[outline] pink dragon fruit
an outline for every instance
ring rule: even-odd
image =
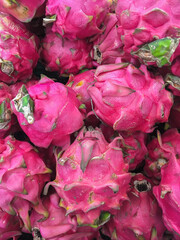
[[[108,144],[99,128],[87,130],[83,128],[72,145],[62,154],[62,152],[57,152],[56,155],[57,162],[56,175],[56,179],[52,182],[48,183],[45,188],[45,194],[46,194],[50,185],[54,187],[61,198],[61,204],[66,210],[66,214],[79,214],[83,212],[90,215],[86,216],[79,215],[79,219],[85,219],[91,226],[96,224],[97,222],[94,216],[101,217],[96,215],[99,210],[99,214],[104,211],[112,211],[119,208],[123,200],[127,199],[126,192],[129,186],[131,176],[128,172],[128,164],[124,163],[122,152],[118,145],[119,141],[119,138],[114,139],[112,143]],[[106,216],[105,219],[109,217],[109,212]]]
[[[105,137],[108,142],[112,142],[115,137],[119,136],[120,140],[121,139],[119,143],[121,148],[122,149],[125,162],[129,164],[129,169],[130,171],[135,169],[135,168],[139,166],[144,159],[146,154],[147,154],[146,142],[147,134],[146,134],[142,132],[135,132],[131,134],[129,134],[126,132],[118,132],[113,130],[113,128],[106,126],[103,124],[100,125],[101,129]]]
[[[179,223],[180,215],[180,208],[179,210],[180,202],[180,191],[179,193],[180,185],[179,179],[180,169],[180,135],[176,129],[170,129],[162,135],[162,138],[159,137],[159,143],[156,151],[159,151],[159,155],[161,152],[161,159],[165,159],[167,164],[163,164],[160,169],[161,173],[161,181],[159,185],[153,188],[153,192],[159,204],[162,209],[164,223],[168,230],[173,232],[176,239],[180,239],[180,221]]]
[[[123,55],[122,45],[123,47],[123,45],[119,35],[118,36],[117,27],[117,18],[115,14],[108,14],[105,19],[104,21],[105,29],[101,35],[93,42],[93,50],[91,51],[91,55],[94,60],[99,64],[106,64],[115,63],[117,57],[119,57]]]
[[[10,101],[12,97],[10,91],[9,87],[5,84],[1,82],[0,85],[0,137],[4,137],[6,133],[7,133],[10,128],[12,123],[11,120],[11,112]]]
[[[127,0],[118,1],[116,9],[116,14],[119,21],[119,31],[122,36],[122,40],[124,44],[124,51],[129,52],[133,51],[137,51],[139,47],[154,40],[160,39],[168,37],[177,38],[179,37],[179,14],[180,8],[179,1],[175,0],[149,0],[143,1],[139,0],[133,1],[135,0],[125,1]],[[172,52],[174,50],[171,48]],[[165,44],[164,47],[165,50]]]
[[[85,42],[87,41],[83,40],[69,40],[65,38],[62,38],[61,35],[54,33],[49,30],[46,35],[42,43],[41,56],[42,60],[45,64],[47,69],[51,71],[58,71],[62,74],[63,73],[67,73],[67,74],[71,73],[75,74],[79,72],[81,69],[86,68],[91,68],[92,66],[92,60],[89,55],[90,50],[92,45]]]
[[[16,237],[14,236],[18,236],[21,235],[20,221],[19,220],[18,216],[13,216],[5,212],[0,209],[0,238],[1,240],[5,240]]]
[[[46,0],[37,0],[39,1],[34,0],[28,1],[30,0],[15,0],[11,1],[7,0],[0,0],[0,11],[10,14],[22,22],[30,22],[31,20],[35,15],[37,10],[45,1]]]
[[[80,101],[76,98],[76,94],[72,89],[67,87],[60,83],[54,81],[44,76],[36,85],[30,86],[27,91],[25,86],[23,85],[16,97],[11,101],[13,110],[17,117],[20,125],[23,130],[34,144],[37,146],[46,148],[52,143],[58,146],[68,146],[70,139],[70,134],[80,129],[83,125],[83,115],[84,109],[81,109],[81,105]]]
[[[131,189],[128,193],[129,200],[124,202],[121,209],[117,211],[116,215],[112,219],[105,227],[104,232],[110,236],[112,240],[128,240],[130,239],[135,240],[139,239],[152,240],[156,240],[163,239],[163,235],[166,229],[162,221],[162,212],[152,192],[152,186],[150,180],[146,178],[141,174],[137,174],[132,178]]]
[[[66,85],[69,87],[71,87],[76,93],[77,98],[84,104],[85,104],[87,112],[89,112],[91,109],[91,99],[89,94],[87,90],[89,86],[93,85],[94,81],[94,76],[95,70],[93,69],[86,71],[76,75],[71,75],[70,74],[69,79]]]
[[[155,123],[160,122],[167,122],[169,115],[172,105],[172,95],[162,87],[164,83],[162,77],[158,76],[152,78],[147,70],[145,66],[141,66],[139,70],[132,65],[127,63],[121,63],[119,64],[101,65],[96,69],[95,76],[96,83],[88,88],[88,91],[94,103],[94,111],[96,115],[115,130],[132,132],[136,131],[151,132]]]
[[[33,207],[37,211],[47,217],[47,210],[43,206],[40,197],[40,195],[45,183],[50,180],[50,174],[51,170],[46,167],[43,161],[28,142],[23,142],[16,140],[10,136],[9,136],[4,139],[0,139],[0,195],[2,196],[0,199],[0,209],[12,215],[16,214],[20,217],[24,224],[26,230],[31,230],[28,211]]]
[[[161,169],[162,169],[164,165],[165,167],[170,160],[171,162],[171,152],[169,151],[170,145],[172,150],[178,158],[179,154],[180,156],[180,135],[176,129],[170,129],[164,133],[161,138],[161,136],[159,132],[158,131],[157,137],[150,142],[147,147],[148,149],[148,157],[145,164],[144,170],[147,176],[153,178],[154,182],[157,182],[158,185],[161,178]]]
[[[33,70],[37,63],[39,56],[37,50],[38,45],[38,41],[37,37],[28,31],[24,26],[24,25],[12,17],[5,14],[0,13],[0,27],[1,25],[0,32],[1,37],[0,40],[0,56],[1,54],[0,63],[0,77],[1,81],[9,84],[14,83],[18,80],[25,80],[31,77]]]
[[[53,22],[52,31],[60,34],[64,37],[71,39],[83,39],[92,36],[96,34],[102,33],[101,26],[106,15],[109,11],[109,9],[112,3],[112,0],[79,0],[74,2],[73,0],[59,0],[55,1],[51,0],[48,0],[46,8],[46,13],[47,17],[44,20],[44,24]]]
[[[90,232],[86,231],[88,232],[83,231],[83,227],[78,227],[77,229],[77,223],[76,216],[71,217],[65,215],[66,213],[65,209],[59,206],[60,199],[58,195],[54,193],[49,196],[43,198],[43,204],[48,210],[49,211],[49,215],[46,219],[35,211],[33,211],[30,217],[31,221],[32,231],[34,239],[47,239],[55,240],[59,239],[68,240],[72,239],[75,240],[85,240],[89,239],[88,237],[92,236],[91,239],[93,239],[93,235],[94,235],[93,231]]]

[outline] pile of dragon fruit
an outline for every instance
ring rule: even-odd
[[[0,240],[20,239],[51,240],[180,240],[180,134],[178,130],[180,126],[180,0],[17,0],[0,0]]]

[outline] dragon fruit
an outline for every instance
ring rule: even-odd
[[[108,14],[106,17],[104,22],[105,28],[104,32],[97,38],[95,40],[93,43],[93,50],[91,51],[91,55],[94,60],[97,61],[98,64],[106,64],[115,63],[117,57],[119,57],[123,55],[122,47],[123,45],[119,35],[118,36],[117,27],[117,18],[115,14]]]
[[[0,137],[4,137],[6,133],[7,133],[10,128],[12,123],[11,120],[11,112],[10,101],[12,97],[10,91],[9,87],[5,84],[1,82],[0,85]]]
[[[162,175],[161,170],[164,166],[168,165],[168,162],[171,161],[171,152],[173,152],[178,157],[180,153],[180,135],[177,130],[178,129],[170,129],[167,131],[161,136],[159,132],[157,132],[157,138],[153,139],[147,146],[148,150],[148,158],[146,159],[146,163],[144,169],[145,172],[148,177],[152,177],[155,182],[159,183],[161,176]],[[172,148],[170,153],[169,148]]]
[[[30,217],[31,221],[32,231],[34,239],[39,239],[38,236],[44,239],[50,239],[55,240],[59,239],[68,240],[72,239],[77,240],[87,240],[88,238],[89,237],[94,235],[93,231],[90,232],[86,231],[88,232],[83,231],[83,227],[78,227],[77,229],[77,223],[76,216],[70,217],[72,216],[66,216],[65,213],[66,213],[65,209],[59,206],[60,199],[58,195],[55,193],[53,193],[48,196],[43,198],[43,204],[49,212],[49,215],[46,219],[41,215],[35,211],[32,211],[32,213]]]
[[[39,56],[37,51],[38,45],[38,38],[27,30],[24,25],[12,17],[5,14],[0,13],[0,36],[1,34],[0,43],[0,56],[1,54],[0,63],[0,77],[1,81],[9,84],[14,83],[18,80],[25,80],[31,77],[33,70],[37,63]]]
[[[93,101],[93,110],[97,116],[107,124],[113,127],[114,130],[132,132],[136,131],[151,132],[153,129],[155,123],[160,122],[167,122],[172,104],[172,95],[162,87],[164,83],[162,77],[158,76],[152,78],[146,67],[142,65],[139,70],[132,65],[127,63],[121,63],[119,64],[101,65],[96,69],[95,76],[96,83],[88,88],[88,91]]]
[[[12,106],[13,110],[17,117],[20,125],[23,130],[34,144],[37,146],[46,148],[52,143],[55,145],[64,147],[68,145],[70,140],[70,134],[80,129],[83,125],[83,114],[85,110],[80,107],[84,108],[76,97],[75,93],[72,89],[67,87],[60,83],[54,81],[44,76],[36,85],[30,86],[27,91],[25,86],[23,85],[16,97],[11,101]]]
[[[159,204],[162,209],[164,223],[168,230],[174,233],[176,239],[180,239],[180,221],[179,223],[180,215],[179,207],[180,205],[180,191],[179,193],[180,185],[179,179],[180,169],[180,135],[176,129],[170,129],[163,134],[161,139],[159,135],[159,141],[156,148],[157,149],[153,151],[159,152],[158,156],[157,155],[156,161],[160,159],[157,157],[159,157],[164,160],[165,163],[161,165],[160,172],[161,178],[160,185],[153,187],[153,192]]]
[[[13,216],[5,212],[0,209],[0,238],[1,240],[5,240],[16,237],[14,236],[18,236],[21,235],[20,221],[19,220],[18,216]]]
[[[157,239],[162,239],[164,233],[166,228],[163,224],[162,219],[162,212],[152,192],[152,185],[149,179],[148,179],[141,174],[137,174],[132,178],[130,191],[128,193],[129,200],[125,201],[124,202],[120,210],[117,211],[116,215],[113,216],[112,220],[109,221],[105,227],[104,232],[110,236],[112,240],[126,240],[133,239],[131,240],[144,239],[148,240]]]
[[[69,40],[65,38],[62,38],[61,35],[54,33],[49,30],[48,29],[46,36],[42,42],[41,57],[46,66],[47,69],[51,71],[58,71],[62,74],[63,73],[69,74],[70,73],[77,74],[81,69],[86,68],[91,68],[92,66],[92,60],[89,55],[89,53],[91,48],[91,44],[89,44],[84,40]]]
[[[33,0],[29,1],[27,0],[15,0],[11,1],[7,0],[0,0],[0,11],[10,14],[22,22],[30,22],[35,15],[37,10],[45,1],[46,0],[37,0],[39,1]]]
[[[23,142],[16,140],[13,137],[9,136],[4,139],[0,139],[0,195],[4,197],[0,197],[0,209],[12,215],[16,214],[20,217],[24,224],[25,229],[30,231],[30,223],[28,211],[33,207],[37,211],[47,217],[47,210],[43,206],[40,197],[41,192],[46,182],[50,180],[50,174],[51,170],[46,167],[43,161],[28,142]],[[34,187],[32,187],[32,183]]]
[[[48,0],[46,8],[46,13],[47,17],[43,20],[45,25],[53,22],[52,31],[58,33],[64,37],[71,39],[82,39],[93,36],[93,35],[102,33],[101,26],[106,15],[109,11],[113,0],[78,0],[74,2],[73,0],[58,0],[56,1],[52,0]]]
[[[126,192],[129,187],[129,184],[131,176],[128,172],[128,164],[124,162],[122,152],[118,145],[119,141],[119,138],[114,139],[112,143],[108,144],[99,128],[94,129],[90,128],[87,130],[83,128],[72,145],[63,153],[57,151],[55,155],[57,160],[56,179],[46,185],[44,194],[46,194],[50,185],[54,187],[61,198],[60,206],[63,206],[66,210],[66,214],[79,214],[82,212],[88,214],[88,224],[92,225],[96,225],[97,222],[94,216],[95,216],[99,219],[101,212],[108,212],[119,208],[123,200],[127,199]],[[79,219],[87,221],[87,217],[79,215]],[[83,224],[84,222],[79,221]]]
[[[142,2],[141,0],[135,0],[137,1],[132,0],[128,1],[124,0],[119,0],[117,4],[116,10],[116,14],[119,21],[119,31],[122,36],[122,40],[124,44],[124,51],[129,52],[133,51],[137,51],[140,46],[158,39],[167,38],[165,37],[179,38],[179,14],[180,8],[179,1],[175,0],[147,0]]]
[[[89,94],[88,93],[87,88],[92,85],[93,85],[94,81],[94,76],[95,70],[93,69],[86,71],[76,75],[72,75],[72,73],[69,77],[69,79],[66,85],[69,87],[71,87],[76,93],[77,98],[84,104],[85,104],[87,112],[89,112],[91,109],[91,99]]]

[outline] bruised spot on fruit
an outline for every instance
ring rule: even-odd
[[[150,190],[151,190],[151,184],[146,180],[140,180],[142,181],[135,180],[134,182],[134,186],[137,191],[140,192],[146,192]]]

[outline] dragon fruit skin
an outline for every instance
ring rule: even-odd
[[[0,136],[1,138],[5,136],[10,128],[12,124],[11,117],[11,112],[10,101],[12,97],[10,91],[9,87],[4,83],[1,82],[0,85]]]
[[[94,129],[96,130],[91,129],[87,130],[83,128],[72,145],[62,154],[56,153],[57,164],[56,173],[56,179],[52,182],[48,183],[45,188],[45,193],[47,193],[49,186],[52,185],[56,190],[61,199],[61,204],[66,210],[67,214],[72,213],[74,214],[82,211],[87,214],[92,212],[94,215],[94,210],[110,211],[119,208],[122,201],[127,198],[126,193],[131,176],[128,172],[128,164],[125,164],[123,158],[121,149],[118,146],[118,139],[115,139],[112,143],[108,144],[99,128]],[[91,225],[96,223],[89,222]]]
[[[67,87],[60,83],[54,81],[44,76],[38,83],[28,88],[28,91],[22,87],[16,97],[11,102],[13,110],[17,117],[20,125],[23,130],[34,144],[37,146],[47,148],[51,143],[58,146],[64,146],[69,145],[70,138],[70,134],[80,129],[83,125],[83,117],[84,109],[79,109],[81,103],[76,97],[75,93],[72,89]],[[29,98],[28,108],[23,104],[24,98]],[[71,119],[68,117],[71,116]]]
[[[94,111],[99,118],[107,124],[113,127],[114,130],[131,132],[138,131],[146,132],[147,133],[153,131],[154,124],[158,122],[167,122],[172,104],[172,97],[171,93],[163,89],[163,80],[161,76],[157,76],[152,78],[146,67],[142,65],[139,70],[132,65],[127,63],[121,63],[119,64],[101,65],[96,69],[95,76],[95,82],[94,86],[88,88],[88,91],[93,101]]]
[[[9,136],[4,139],[0,139],[0,160],[1,158],[0,167],[0,195],[3,196],[0,200],[0,209],[1,209],[11,215],[18,214],[25,226],[26,231],[30,229],[30,224],[28,211],[33,207],[37,211],[47,217],[47,210],[43,206],[40,197],[41,192],[46,182],[50,180],[50,170],[45,165],[43,161],[28,142],[23,142],[16,140],[13,137]],[[34,187],[32,189],[32,183]]]
[[[91,51],[91,55],[94,60],[97,61],[98,64],[110,64],[115,63],[117,57],[119,57],[123,55],[122,47],[123,45],[117,30],[117,18],[115,14],[111,14],[109,13],[106,17],[104,21],[105,29],[101,35],[93,42],[93,50]]]
[[[173,62],[171,68],[172,74],[176,76],[180,77],[180,56],[178,56]]]
[[[0,80],[8,84],[14,83],[18,80],[25,80],[31,77],[33,70],[37,63],[39,56],[37,51],[38,45],[38,38],[27,30],[24,25],[17,20],[12,17],[5,14],[0,13],[0,23],[1,27],[0,32],[1,36],[0,41],[0,53],[1,57],[0,62]]]
[[[71,87],[76,93],[77,98],[84,104],[85,104],[86,108],[86,112],[88,113],[91,109],[91,99],[89,94],[87,90],[88,87],[93,85],[94,81],[94,76],[95,70],[93,69],[91,69],[76,75],[71,74],[69,77],[69,79],[66,85],[69,87]]]
[[[72,0],[59,0],[55,1],[51,0],[48,0],[46,7],[46,12],[47,18],[44,19],[44,23],[54,22],[53,23],[52,31],[58,33],[64,37],[71,39],[84,39],[92,36],[96,34],[100,34],[102,31],[100,28],[106,15],[109,11],[110,5],[111,7],[112,1],[110,0],[79,0],[75,2]]]
[[[179,12],[180,10],[179,5],[179,1],[175,0],[167,1],[169,0],[147,0],[143,2],[140,0],[135,1],[133,0],[128,1],[122,0],[118,1],[116,9],[116,14],[119,21],[119,30],[122,36],[122,40],[124,44],[124,51],[130,52],[138,50],[138,46],[151,42],[154,40],[164,38],[168,36],[178,38],[179,18]]]
[[[173,151],[174,155],[178,157],[180,153],[180,135],[177,130],[178,129],[169,129],[169,130],[165,132],[161,137],[158,131],[157,138],[153,139],[147,146],[148,152],[148,157],[145,164],[144,170],[147,176],[152,178],[154,180],[158,180],[158,182],[160,181],[162,173],[161,174],[161,169],[165,166],[166,166],[169,161],[171,161],[171,157]]]
[[[133,240],[140,239],[153,240],[151,239],[157,240],[162,239],[164,233],[166,229],[162,221],[162,212],[152,192],[151,185],[152,187],[150,180],[145,177],[141,174],[137,174],[132,178],[131,185],[132,186],[128,194],[129,200],[124,202],[121,209],[117,211],[117,212],[107,224],[104,229],[104,232],[111,237],[112,240],[127,240],[131,239]]]
[[[72,239],[79,240],[86,240],[90,238],[87,238],[94,235],[93,231],[88,231],[86,232],[82,230],[87,230],[87,228],[79,227],[77,229],[77,223],[76,216],[70,217],[72,216],[67,216],[65,215],[66,213],[65,209],[59,206],[60,199],[58,195],[56,193],[52,193],[52,194],[47,196],[43,198],[43,204],[49,212],[49,214],[48,218],[44,219],[42,215],[39,214],[35,211],[33,211],[30,217],[31,221],[32,231],[34,239],[36,239],[36,237],[40,235],[45,239],[57,240],[59,239],[68,240]]]
[[[38,83],[38,80],[32,79],[28,81],[26,81],[16,82],[16,83],[9,86],[10,92],[12,96],[12,99],[15,98],[19,91],[22,86],[25,85],[25,86],[28,90],[29,87],[34,85]]]
[[[20,224],[18,216],[13,216],[5,212],[0,209],[0,239],[2,240],[6,240],[12,238],[16,236],[20,236],[21,235],[21,231]]]
[[[122,150],[123,150],[125,162],[127,162],[129,165],[129,170],[131,171],[138,167],[144,159],[146,154],[147,154],[146,142],[147,134],[146,134],[142,132],[136,132],[132,134],[127,134],[127,132],[120,132],[121,136],[123,137],[121,145]]]
[[[0,11],[10,14],[20,21],[23,22],[30,22],[35,15],[37,10],[45,1],[46,0],[37,0],[39,1],[34,0],[30,1],[26,0],[18,0],[12,1],[4,0],[0,0]]]
[[[40,54],[42,59],[45,64],[47,69],[51,71],[57,71],[61,73],[61,74],[64,73],[68,74],[70,73],[74,74],[78,73],[81,69],[86,68],[91,68],[92,66],[92,60],[90,57],[89,53],[92,46],[89,44],[84,40],[69,40],[66,38],[62,38],[61,35],[54,33],[49,30],[48,30],[45,38],[43,39],[41,52]]]
[[[115,137],[119,136],[121,139],[119,143],[122,149],[125,162],[129,164],[129,170],[131,171],[135,169],[136,167],[140,165],[140,164],[144,159],[148,151],[147,152],[146,144],[147,134],[142,132],[135,132],[131,134],[129,134],[126,132],[122,132],[114,131],[112,127],[106,126],[103,124],[101,124],[100,127],[105,137],[108,142],[112,142]]]

